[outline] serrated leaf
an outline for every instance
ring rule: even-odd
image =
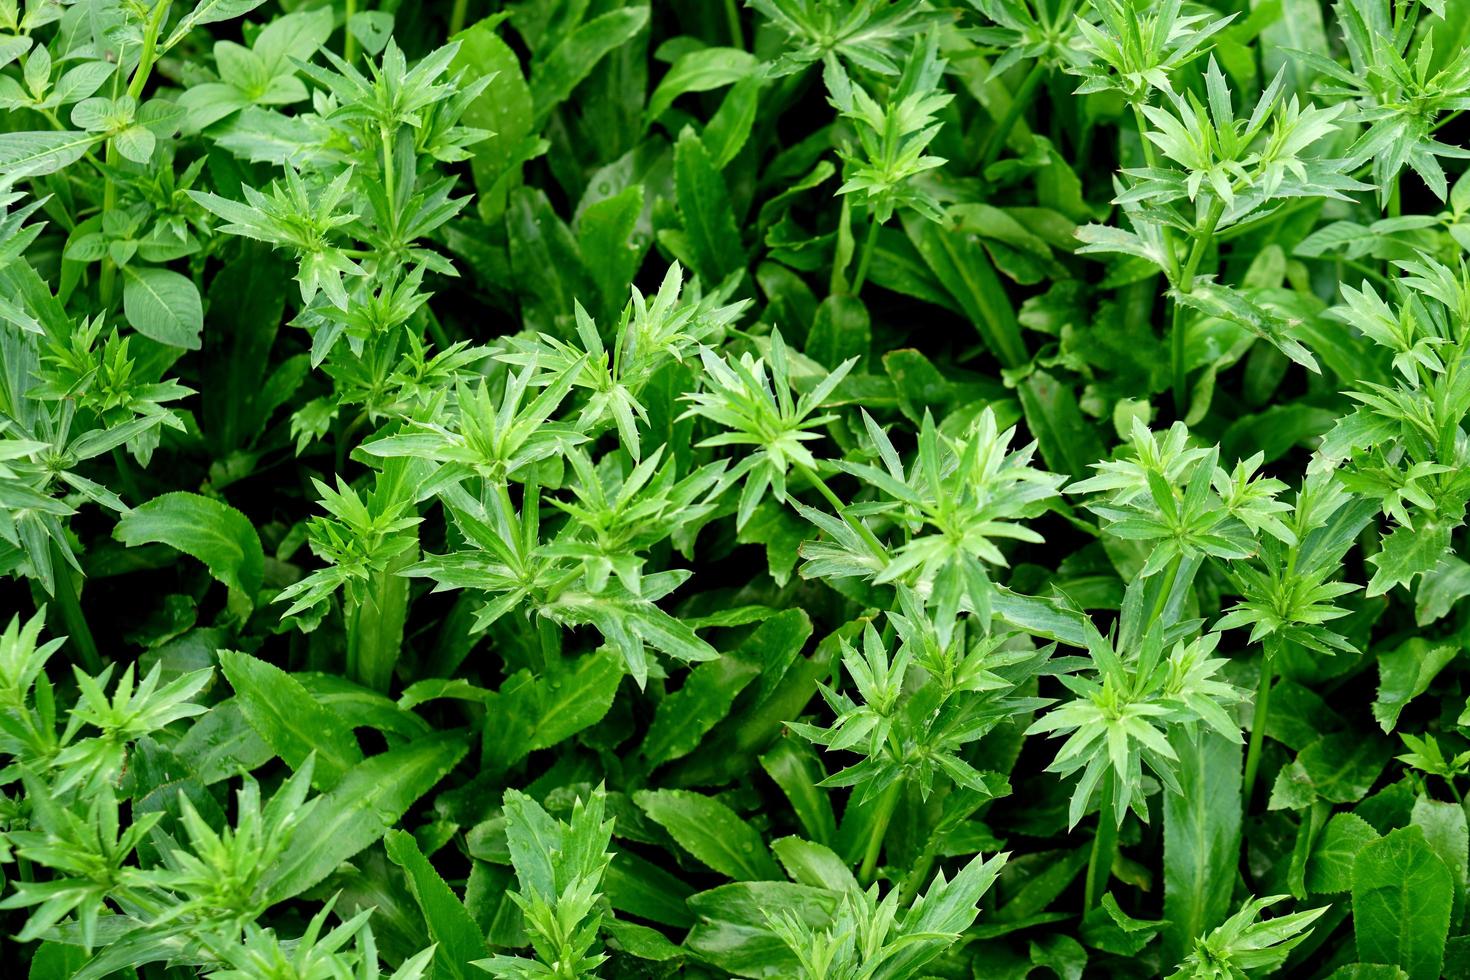
[[[1416,576],[1433,570],[1450,547],[1451,535],[1455,525],[1439,518],[1427,518],[1419,521],[1417,527],[1400,526],[1384,538],[1381,552],[1366,559],[1376,568],[1365,594],[1370,598],[1384,594],[1397,585],[1409,586]]]
[[[434,787],[467,752],[467,743],[464,731],[439,732],[374,756],[354,766],[332,790],[320,796],[308,819],[297,828],[290,845],[273,872],[269,892],[272,903],[296,896],[326,878],[339,865],[379,840],[421,796]]]
[[[434,962],[437,976],[459,978],[479,976],[477,972],[468,969],[470,961],[490,955],[483,934],[463,904],[421,851],[413,835],[397,830],[389,830],[385,837],[386,852],[390,860],[404,870],[409,889],[421,911],[431,939],[435,942]]]
[[[317,755],[312,772],[312,783],[317,789],[328,790],[339,783],[344,774],[364,759],[350,727],[309,693],[297,680],[278,667],[245,653],[220,650],[219,659],[222,670],[236,693],[237,700],[246,721],[293,770],[299,768],[314,751]]]
[[[723,803],[696,792],[677,790],[654,790],[635,793],[635,802],[653,820],[669,832],[677,843],[701,862],[718,872],[736,880],[780,880],[782,876],[779,868],[771,857],[759,833]]]
[[[205,562],[212,576],[240,595],[248,605],[262,586],[264,557],[259,538],[253,525],[241,512],[220,501],[187,492],[173,492],[155,498],[129,511],[114,528],[114,537],[129,547],[152,543],[165,544]]]
[[[1452,874],[1428,844],[1419,826],[1403,827],[1362,847],[1354,864],[1352,896],[1354,935],[1360,961],[1399,966],[1413,980],[1436,980],[1440,977],[1453,900]]]
[[[1404,707],[1413,699],[1425,693],[1435,678],[1459,654],[1459,645],[1452,643],[1435,643],[1418,636],[1406,641],[1394,651],[1378,654],[1379,681],[1378,696],[1372,706],[1373,715],[1385,732],[1393,730]]]
[[[1300,752],[1295,761],[1281,770],[1273,787],[1269,809],[1300,809],[1318,798],[1338,803],[1355,802],[1365,797],[1388,761],[1389,750],[1380,738],[1345,732],[1327,735],[1314,741]]]
[[[1359,853],[1369,843],[1378,839],[1379,834],[1362,818],[1350,813],[1340,813],[1332,816],[1323,830],[1307,864],[1306,875],[1306,887],[1313,894],[1335,894],[1351,891],[1353,883],[1353,867]]]

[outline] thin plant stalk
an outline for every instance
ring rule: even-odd
[[[724,5],[726,18],[731,38],[731,46],[738,49],[745,49],[745,43],[743,29],[741,23],[737,0],[725,0]]]
[[[1046,76],[1047,67],[1045,61],[1037,60],[1013,96],[1007,109],[997,123],[987,140],[981,163],[981,173],[997,160],[1007,143],[1010,133],[1016,122],[1029,106],[1038,88]]]
[[[1243,810],[1249,812],[1257,776],[1264,737],[1268,722],[1270,698],[1275,669],[1273,644],[1267,641],[1255,703],[1244,771]]]
[[[845,505],[820,476],[808,467],[798,464],[797,470],[824,498],[835,510],[838,515],[865,543],[877,558],[887,560],[887,551],[882,543],[865,523],[849,514]]]
[[[874,880],[878,859],[880,855],[887,830],[898,802],[903,782],[899,780],[889,785],[878,799],[876,811],[869,832],[868,839],[858,876],[860,884],[866,887]]]
[[[1186,296],[1192,291],[1198,269],[1213,237],[1214,231],[1224,211],[1224,201],[1217,196],[1212,199],[1203,223],[1196,227],[1190,252],[1178,279],[1177,292]],[[1182,301],[1176,296],[1173,302],[1173,315],[1171,329],[1171,368],[1173,397],[1177,416],[1182,418],[1187,414],[1185,320]]]
[[[79,602],[79,594],[73,583],[69,562],[58,545],[52,541],[51,545],[54,585],[55,591],[52,596],[70,642],[84,669],[94,675],[101,672],[103,665],[100,653]]]
[[[356,13],[356,0],[345,0],[344,36],[343,45],[343,60],[349,63],[354,59],[356,51],[356,40],[351,28],[351,21]]]
[[[1110,772],[1103,777],[1098,814],[1098,822],[1089,856],[1085,880],[1084,913],[1095,907],[1106,891],[1117,848],[1117,824],[1113,815],[1115,797],[1114,774]]]
[[[371,689],[383,692],[388,690],[400,655],[408,607],[408,580],[398,574],[418,559],[418,547],[409,547],[384,568],[371,576],[367,598],[359,603],[351,603],[347,613],[347,674],[350,679]]]
[[[157,0],[145,25],[141,56],[127,87],[126,94],[135,100],[140,100],[156,59],[158,40],[172,0]],[[111,309],[115,288],[116,267],[109,255],[104,255],[99,280],[100,294],[105,309]],[[105,215],[116,209],[116,183],[109,177],[104,182],[102,214]],[[110,167],[116,167],[119,155],[112,140],[108,140],[104,161]]]
[[[867,276],[871,259],[876,247],[880,222],[870,217],[869,223],[859,257],[859,262],[850,291],[850,295],[856,298],[859,294]]]
[[[462,31],[465,25],[467,16],[468,0],[454,0],[449,25],[449,33],[451,37]]]

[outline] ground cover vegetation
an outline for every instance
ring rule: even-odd
[[[385,0],[0,0],[0,914],[6,970],[36,978],[939,977],[1429,978],[1470,974],[1467,841],[1470,434],[1470,190],[1460,115],[1470,108],[1470,4],[1462,0],[655,0]]]

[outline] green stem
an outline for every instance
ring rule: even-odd
[[[1181,277],[1185,293],[1192,288],[1195,275],[1213,237],[1215,228],[1223,215],[1225,205],[1223,200],[1217,197],[1212,202],[1203,225],[1196,230],[1193,245]]]
[[[135,100],[140,99],[156,59],[158,38],[173,0],[159,0],[152,9],[145,26],[141,56],[125,93]],[[104,255],[99,284],[104,310],[110,310],[114,299],[116,268],[110,257]],[[104,182],[102,214],[110,213],[116,206],[116,189],[114,181],[109,176]],[[109,139],[104,159],[108,166],[116,166],[119,158],[113,142]]]
[[[1182,559],[1182,555],[1177,555],[1171,560],[1159,593],[1155,601],[1148,623],[1144,624],[1145,631],[1154,622],[1158,620],[1166,607],[1170,594],[1172,593]]]
[[[336,469],[338,473],[342,472],[346,464],[350,451],[353,437],[369,421],[366,412],[360,412],[346,427],[340,430],[336,443]]]
[[[51,542],[54,590],[53,598],[72,648],[89,674],[95,675],[101,672],[103,665],[97,645],[80,606],[79,595],[72,578],[71,566],[58,544]]]
[[[877,809],[870,827],[868,841],[859,873],[860,884],[865,887],[872,883],[886,833],[898,801],[902,786],[902,780],[897,780],[884,790],[877,803]]]
[[[1245,762],[1243,812],[1249,812],[1258,770],[1264,737],[1268,720],[1270,694],[1274,675],[1274,658],[1268,647],[1263,660],[1260,680],[1254,708],[1250,738]]]
[[[128,95],[136,100],[140,98],[155,62],[157,51],[157,41],[172,0],[160,0],[153,9],[145,28],[142,51],[139,63],[135,70],[127,91]]]
[[[928,836],[928,840],[918,861],[904,877],[900,886],[899,904],[907,908],[925,882],[934,863],[942,834],[931,832]]]
[[[448,349],[452,344],[442,324],[432,310],[426,304],[425,309],[428,334],[441,351]]]
[[[745,42],[740,17],[737,0],[725,0],[724,7],[731,38],[731,45],[738,49],[745,49]]]
[[[1157,160],[1153,144],[1146,136],[1147,128],[1147,121],[1142,109],[1143,102],[1132,102],[1132,106],[1138,135],[1141,143],[1146,165],[1151,168],[1157,167]]]
[[[346,0],[345,7],[343,52],[343,59],[349,63],[354,59],[356,48],[356,42],[349,23],[356,13],[356,0]]]
[[[886,549],[873,532],[861,521],[850,516],[842,502],[820,476],[808,467],[798,464],[796,469],[814,488],[818,490],[834,509],[839,517],[863,539],[876,558],[886,561],[888,556]]]
[[[398,573],[418,560],[417,546],[406,549],[383,568],[373,573],[368,584],[368,594],[360,604],[351,604],[347,618],[347,674],[350,679],[373,690],[385,692],[389,689],[401,649],[408,604],[408,580]]]
[[[543,676],[549,677],[560,673],[561,657],[561,643],[560,626],[548,617],[538,616],[536,625],[538,634],[539,650],[542,660],[542,668]]]
[[[1185,319],[1182,310],[1183,304],[1176,298],[1174,302],[1171,330],[1171,365],[1173,397],[1176,415],[1182,419],[1187,413]],[[1215,197],[1210,204],[1204,223],[1196,228],[1191,249],[1176,286],[1181,294],[1191,293],[1198,269],[1213,238],[1214,231],[1223,213],[1225,205],[1222,199]]]
[[[854,298],[858,296],[866,278],[872,256],[876,245],[880,223],[870,216],[868,228],[861,251],[859,261],[850,293]]]
[[[468,0],[454,0],[449,25],[449,33],[451,37],[463,30],[467,16]]]
[[[382,173],[390,211],[394,223],[393,234],[397,236],[397,213],[396,178],[394,162],[394,142],[390,135],[386,126],[380,126],[380,137],[384,159]]]
[[[1046,75],[1046,62],[1037,60],[1012,98],[1007,109],[988,138],[982,158],[981,167],[982,172],[998,159],[1006,144],[1014,124],[1029,105],[1038,87]]]
[[[1375,280],[1386,289],[1391,289],[1393,280],[1376,269],[1361,261],[1338,256],[1334,259],[1343,267],[1350,269],[1367,278],[1371,278]],[[1338,279],[1346,278],[1339,274]]]
[[[141,503],[145,498],[134,478],[125,453],[121,447],[113,447],[112,456],[123,492],[136,503]]]
[[[1182,421],[1187,415],[1186,326],[1182,303],[1176,299],[1173,304],[1170,333],[1171,337],[1171,362],[1172,394],[1176,417]]]
[[[104,311],[111,311],[114,302],[116,268],[109,254],[104,254],[100,274],[99,283],[100,297]],[[105,215],[112,212],[116,206],[116,187],[111,177],[106,177],[104,184],[104,194],[101,214]],[[117,154],[109,140],[105,155],[106,163],[110,166],[115,165]]]
[[[1085,881],[1084,914],[1095,906],[1101,899],[1106,891],[1116,850],[1118,828],[1113,815],[1115,790],[1113,773],[1109,772],[1104,776],[1098,814],[1098,822],[1090,852]]]

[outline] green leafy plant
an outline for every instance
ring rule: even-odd
[[[1470,970],[1467,689],[1470,249],[1470,10],[1462,0],[974,0],[520,1],[212,0],[0,1],[0,919],[7,965],[34,978],[715,978],[1458,976]]]

